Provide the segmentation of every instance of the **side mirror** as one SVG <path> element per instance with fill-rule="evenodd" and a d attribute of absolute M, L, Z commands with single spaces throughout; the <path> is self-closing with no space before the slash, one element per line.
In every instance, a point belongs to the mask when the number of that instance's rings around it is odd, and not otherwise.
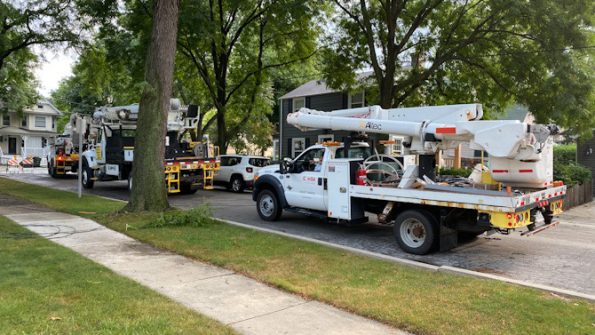
<path fill-rule="evenodd" d="M 293 167 L 293 163 L 291 159 L 287 157 L 285 157 L 280 163 L 280 170 L 281 174 L 289 173 L 292 169 Z"/>

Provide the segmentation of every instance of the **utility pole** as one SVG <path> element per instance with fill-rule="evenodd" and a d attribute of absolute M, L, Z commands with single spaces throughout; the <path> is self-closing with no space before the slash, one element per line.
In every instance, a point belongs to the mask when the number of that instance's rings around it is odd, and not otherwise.
<path fill-rule="evenodd" d="M 84 118 L 81 117 L 77 118 L 76 126 L 78 133 L 79 138 L 78 141 L 78 197 L 81 198 L 82 196 L 82 160 L 83 138 L 83 134 L 86 127 L 86 123 Z"/>

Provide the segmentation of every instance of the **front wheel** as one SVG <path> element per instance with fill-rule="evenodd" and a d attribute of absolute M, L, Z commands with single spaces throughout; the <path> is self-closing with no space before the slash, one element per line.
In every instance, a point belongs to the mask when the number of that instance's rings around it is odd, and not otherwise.
<path fill-rule="evenodd" d="M 394 234 L 397 242 L 400 248 L 405 251 L 412 254 L 423 255 L 429 253 L 435 245 L 436 239 L 436 225 L 434 217 L 426 211 L 422 210 L 407 210 L 396 217 L 394 228 Z"/>
<path fill-rule="evenodd" d="M 257 201 L 257 211 L 259 215 L 263 220 L 268 221 L 274 221 L 278 220 L 281 215 L 282 211 L 280 207 L 279 201 L 276 194 L 269 190 L 263 190 L 258 194 Z"/>

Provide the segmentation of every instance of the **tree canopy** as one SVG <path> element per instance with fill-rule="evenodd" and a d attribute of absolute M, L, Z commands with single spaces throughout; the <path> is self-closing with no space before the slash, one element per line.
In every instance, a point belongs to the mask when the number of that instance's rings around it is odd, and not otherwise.
<path fill-rule="evenodd" d="M 265 115 L 269 113 L 272 102 L 271 82 L 269 74 L 270 70 L 303 61 L 315 53 L 319 26 L 315 23 L 323 8 L 320 2 L 308 2 L 296 0 L 225 0 L 216 2 L 212 1 L 183 1 L 180 20 L 180 33 L 178 39 L 180 52 L 194 64 L 196 75 L 202 80 L 213 105 L 216 110 L 217 142 L 224 152 L 232 138 L 239 138 L 267 129 L 259 125 L 268 120 Z"/>
<path fill-rule="evenodd" d="M 116 11 L 116 0 L 105 0 L 100 2 L 81 0 L 47 0 L 13 1 L 0 0 L 0 81 L 1 85 L 0 90 L 1 112 L 8 110 L 19 111 L 24 107 L 31 104 L 37 99 L 36 84 L 32 71 L 37 64 L 39 57 L 33 53 L 32 47 L 42 45 L 46 48 L 59 45 L 64 46 L 79 44 L 84 38 L 84 32 L 94 28 L 97 23 L 103 22 L 110 16 L 106 14 Z"/>
<path fill-rule="evenodd" d="M 587 34 L 593 9 L 593 2 L 586 0 L 555 1 L 477 0 L 368 0 L 348 1 L 334 0 L 337 9 L 333 22 L 336 31 L 328 37 L 324 53 L 325 57 L 324 76 L 331 87 L 355 88 L 355 70 L 370 69 L 374 72 L 370 79 L 372 87 L 367 93 L 368 99 L 385 107 L 477 101 L 485 104 L 489 109 L 498 111 L 515 102 L 527 105 L 539 122 L 557 122 L 562 126 L 581 132 L 591 128 L 595 118 L 592 106 L 593 79 L 589 79 L 589 69 L 580 66 L 576 60 L 588 53 L 592 56 L 594 46 L 589 43 Z"/>

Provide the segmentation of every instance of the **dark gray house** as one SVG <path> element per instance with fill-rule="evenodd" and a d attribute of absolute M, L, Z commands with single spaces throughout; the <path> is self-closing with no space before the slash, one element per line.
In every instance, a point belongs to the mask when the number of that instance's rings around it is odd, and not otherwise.
<path fill-rule="evenodd" d="M 336 91 L 327 87 L 324 81 L 318 80 L 312 80 L 302 85 L 282 96 L 279 101 L 280 111 L 280 126 L 279 133 L 274 139 L 274 158 L 277 159 L 280 151 L 281 157 L 295 157 L 309 146 L 317 143 L 321 143 L 329 140 L 342 141 L 344 137 L 349 136 L 351 132 L 343 131 L 330 131 L 324 130 L 303 132 L 291 125 L 287 124 L 286 120 L 288 113 L 295 111 L 302 107 L 325 111 L 330 111 L 340 109 L 361 107 L 366 106 L 365 93 L 363 90 L 355 93 L 351 93 Z M 357 76 L 363 78 L 370 76 L 369 73 L 363 73 Z"/>
<path fill-rule="evenodd" d="M 591 170 L 593 178 L 593 193 L 595 196 L 595 129 L 593 129 L 593 137 L 587 141 L 577 144 L 577 162 L 582 165 L 585 166 Z"/>

